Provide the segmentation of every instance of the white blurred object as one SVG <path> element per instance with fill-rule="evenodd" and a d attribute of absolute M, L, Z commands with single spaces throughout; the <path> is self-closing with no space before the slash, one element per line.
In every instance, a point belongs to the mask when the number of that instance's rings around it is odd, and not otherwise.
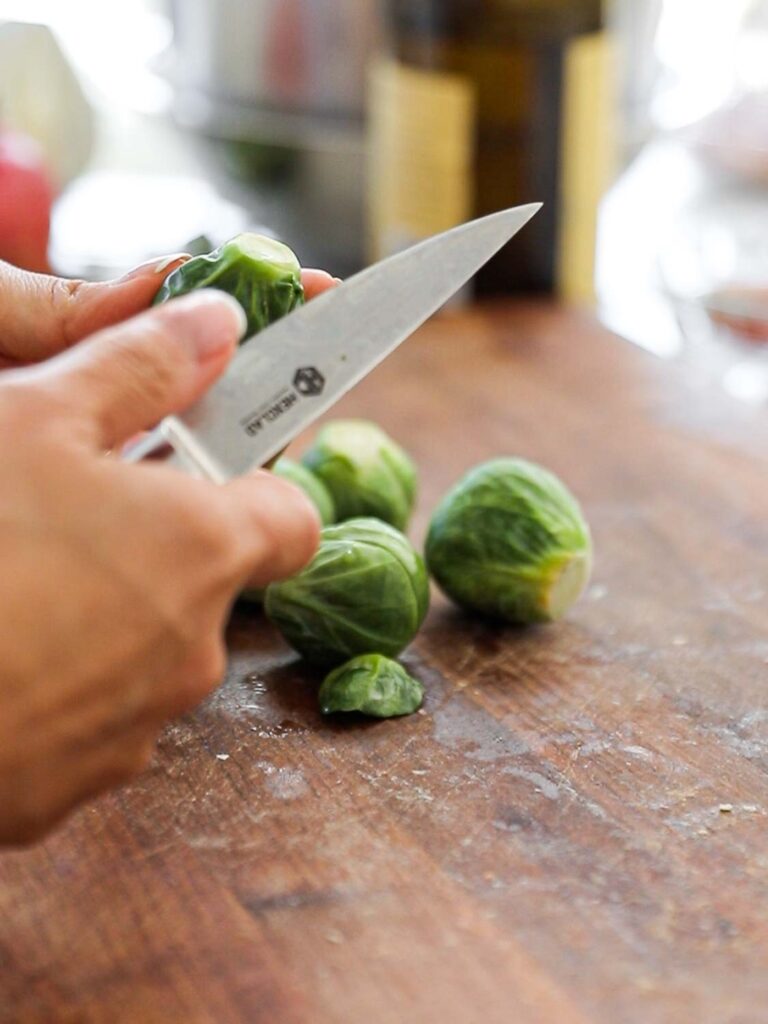
<path fill-rule="evenodd" d="M 674 298 L 689 302 L 704 303 L 708 296 L 730 290 L 768 288 L 768 194 L 758 186 L 750 188 L 735 182 L 728 187 L 720 180 L 705 179 L 704 183 L 670 222 L 658 240 L 658 260 L 663 286 Z"/>
<path fill-rule="evenodd" d="M 211 187 L 199 179 L 185 177 L 94 172 L 82 177 L 61 197 L 54 211 L 51 236 L 50 257 L 54 271 L 65 276 L 104 280 L 119 276 L 138 264 L 154 257 L 192 249 L 197 242 L 206 252 L 242 231 L 256 227 L 243 209 L 225 200 Z"/>
<path fill-rule="evenodd" d="M 620 50 L 619 68 L 621 84 L 620 102 L 626 150 L 632 156 L 642 143 L 661 133 L 673 132 L 704 119 L 739 96 L 768 91 L 768 0 L 613 0 L 611 10 Z"/>
<path fill-rule="evenodd" d="M 679 354 L 683 339 L 674 308 L 660 286 L 658 271 L 658 254 L 661 239 L 681 207 L 698 188 L 701 174 L 692 157 L 680 146 L 673 143 L 658 142 L 646 146 L 606 195 L 602 205 L 598 236 L 596 282 L 601 320 L 614 332 L 658 355 L 667 357 Z"/>
<path fill-rule="evenodd" d="M 57 187 L 62 188 L 85 167 L 91 154 L 94 137 L 93 113 L 77 77 L 49 26 L 2 20 L 0 15 L 0 116 L 2 123 L 35 139 L 41 147 L 51 175 Z"/>
<path fill-rule="evenodd" d="M 626 168 L 603 201 L 598 239 L 597 282 L 602 317 L 612 329 L 652 351 L 708 365 L 729 366 L 744 356 L 743 344 L 751 345 L 748 355 L 757 366 L 755 339 L 764 344 L 761 321 L 763 302 L 755 299 L 768 285 L 768 0 L 616 0 L 615 16 L 624 51 L 622 99 Z"/>
<path fill-rule="evenodd" d="M 169 18 L 155 9 L 157 5 L 150 0 L 134 0 L 119 2 L 97 0 L 0 0 L 0 20 L 11 20 L 51 30 L 67 59 L 77 71 L 89 101 L 96 107 L 107 110 L 117 106 L 145 113 L 163 113 L 170 102 L 170 88 L 152 69 L 152 64 L 169 45 L 171 34 Z"/>
<path fill-rule="evenodd" d="M 664 0 L 653 49 L 660 68 L 660 73 L 652 104 L 652 112 L 655 123 L 661 130 L 673 131 L 702 118 L 726 103 L 739 82 L 739 59 L 751 0 Z"/>
<path fill-rule="evenodd" d="M 768 191 L 757 182 L 748 183 L 738 177 L 706 174 L 704 184 L 672 219 L 659 240 L 658 266 L 662 285 L 672 302 L 686 340 L 690 359 L 708 360 L 727 391 L 744 402 L 763 403 L 768 399 Z"/>
<path fill-rule="evenodd" d="M 690 127 L 683 135 L 689 144 L 702 158 L 728 172 L 749 181 L 768 185 L 768 87 L 763 91 L 749 92 L 739 96 Z M 766 40 L 764 57 L 768 68 L 768 40 Z"/>

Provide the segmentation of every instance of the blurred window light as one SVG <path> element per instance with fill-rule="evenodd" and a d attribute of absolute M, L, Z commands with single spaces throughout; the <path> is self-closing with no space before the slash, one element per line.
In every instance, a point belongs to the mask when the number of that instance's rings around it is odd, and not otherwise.
<path fill-rule="evenodd" d="M 752 0 L 664 0 L 655 41 L 655 52 L 665 80 L 653 103 L 653 118 L 661 129 L 670 130 L 692 123 L 724 104 L 733 92 L 740 54 L 744 46 L 743 28 L 746 16 L 753 8 Z M 768 63 L 762 50 L 762 72 Z M 757 66 L 760 58 L 756 55 L 752 58 Z"/>
<path fill-rule="evenodd" d="M 757 92 L 768 91 L 768 29 L 753 29 L 751 33 L 744 36 L 740 43 L 738 53 L 738 66 L 740 82 L 744 89 Z"/>
<path fill-rule="evenodd" d="M 171 97 L 170 85 L 152 71 L 153 64 L 171 43 L 171 29 L 169 19 L 155 9 L 156 5 L 147 0 L 35 0 L 0 0 L 0 20 L 29 22 L 47 25 L 54 31 L 68 57 L 76 68 L 92 102 L 101 107 L 120 107 L 149 114 L 166 111 Z"/>

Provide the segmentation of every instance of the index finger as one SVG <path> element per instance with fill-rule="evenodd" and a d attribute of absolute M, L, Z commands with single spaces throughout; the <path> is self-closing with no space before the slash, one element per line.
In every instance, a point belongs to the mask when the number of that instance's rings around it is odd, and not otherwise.
<path fill-rule="evenodd" d="M 265 470 L 258 470 L 230 481 L 220 489 L 221 498 L 228 507 L 242 542 L 241 585 L 262 587 L 273 581 L 291 576 L 305 566 L 315 553 L 319 542 L 321 525 L 316 508 L 304 492 L 292 483 Z"/>
<path fill-rule="evenodd" d="M 20 363 L 33 363 L 50 357 L 68 348 L 92 333 L 125 320 L 147 308 L 167 275 L 188 259 L 183 253 L 153 260 L 136 268 L 120 279 L 108 282 L 86 282 L 27 272 L 0 262 L 0 337 L 4 356 Z"/>
<path fill-rule="evenodd" d="M 327 290 L 337 286 L 340 282 L 340 279 L 334 277 L 326 271 L 315 269 L 303 269 L 301 277 L 306 299 L 311 300 Z"/>

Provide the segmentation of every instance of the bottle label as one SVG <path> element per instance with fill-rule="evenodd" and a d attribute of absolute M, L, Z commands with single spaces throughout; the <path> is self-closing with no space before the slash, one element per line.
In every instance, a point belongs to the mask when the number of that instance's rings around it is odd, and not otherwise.
<path fill-rule="evenodd" d="M 381 259 L 423 238 L 448 229 L 472 217 L 474 197 L 473 169 L 476 106 L 474 86 L 470 80 L 460 75 L 412 69 L 390 60 L 380 60 L 372 68 L 370 85 L 369 192 L 372 259 Z"/>
<path fill-rule="evenodd" d="M 594 300 L 594 283 L 598 212 L 600 201 L 615 170 L 616 152 L 616 128 L 613 110 L 615 55 L 610 33 L 602 31 L 579 36 L 570 42 L 565 52 L 559 195 L 559 222 L 557 266 L 557 291 L 566 300 L 592 304 Z"/>

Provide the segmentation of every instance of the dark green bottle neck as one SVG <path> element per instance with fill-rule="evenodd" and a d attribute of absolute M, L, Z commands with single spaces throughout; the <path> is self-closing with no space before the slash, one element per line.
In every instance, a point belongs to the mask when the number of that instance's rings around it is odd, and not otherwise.
<path fill-rule="evenodd" d="M 448 43 L 475 41 L 499 45 L 527 43 L 536 44 L 563 41 L 575 35 L 595 31 L 603 26 L 603 0 L 386 0 L 385 5 L 389 30 L 396 38 L 404 35 Z"/>

